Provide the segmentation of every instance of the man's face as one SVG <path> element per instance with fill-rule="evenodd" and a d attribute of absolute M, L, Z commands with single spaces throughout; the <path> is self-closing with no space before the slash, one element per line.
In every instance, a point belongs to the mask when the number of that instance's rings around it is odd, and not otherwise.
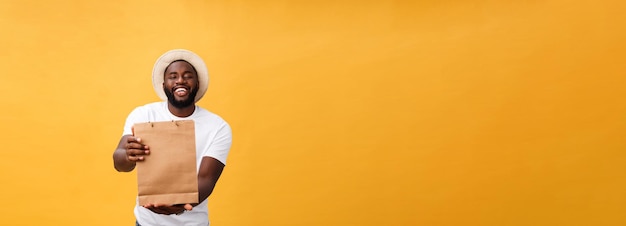
<path fill-rule="evenodd" d="M 191 106 L 195 103 L 194 99 L 198 91 L 199 83 L 197 74 L 192 65 L 185 61 L 175 61 L 168 66 L 165 70 L 163 88 L 170 104 L 177 108 L 182 108 Z"/>

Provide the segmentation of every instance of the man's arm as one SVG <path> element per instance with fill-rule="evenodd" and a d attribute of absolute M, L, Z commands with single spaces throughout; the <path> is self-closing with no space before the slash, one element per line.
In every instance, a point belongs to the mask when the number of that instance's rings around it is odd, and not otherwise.
<path fill-rule="evenodd" d="M 198 175 L 198 183 L 199 199 L 198 204 L 208 198 L 211 194 L 217 182 L 220 177 L 222 172 L 225 165 L 216 159 L 211 157 L 203 157 L 199 170 Z"/>

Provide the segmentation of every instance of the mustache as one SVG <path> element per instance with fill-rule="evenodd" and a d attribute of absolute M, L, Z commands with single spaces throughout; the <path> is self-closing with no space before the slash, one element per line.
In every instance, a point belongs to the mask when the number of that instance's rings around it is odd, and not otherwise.
<path fill-rule="evenodd" d="M 170 90 L 166 89 L 166 87 L 163 87 L 163 90 L 167 97 L 169 103 L 173 105 L 174 107 L 178 108 L 182 108 L 191 106 L 195 104 L 195 98 L 197 94 L 199 85 L 196 85 L 196 88 L 192 89 L 189 89 L 189 94 L 187 98 L 183 100 L 177 100 L 174 95 L 174 89 Z"/>

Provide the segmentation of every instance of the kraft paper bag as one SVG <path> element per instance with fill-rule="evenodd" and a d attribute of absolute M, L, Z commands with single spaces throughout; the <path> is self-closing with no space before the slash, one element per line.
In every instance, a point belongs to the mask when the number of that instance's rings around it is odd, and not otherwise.
<path fill-rule="evenodd" d="M 134 136 L 142 139 L 143 144 L 149 146 L 150 154 L 136 164 L 138 187 L 138 195 L 139 205 L 154 204 L 164 204 L 168 205 L 192 203 L 198 203 L 198 187 L 196 165 L 195 127 L 193 120 L 180 120 L 178 121 L 138 123 L 133 126 Z"/>

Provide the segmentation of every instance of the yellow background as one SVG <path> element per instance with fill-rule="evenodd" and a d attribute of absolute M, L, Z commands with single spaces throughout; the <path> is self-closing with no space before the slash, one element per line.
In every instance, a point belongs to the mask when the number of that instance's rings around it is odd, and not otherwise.
<path fill-rule="evenodd" d="M 69 1 L 1 0 L 0 5 L 0 125 L 1 225 L 134 225 L 135 173 L 118 173 L 113 169 L 111 154 L 120 136 L 125 118 L 134 107 L 159 100 L 152 90 L 150 76 L 155 59 L 171 48 L 188 48 L 203 56 L 212 76 L 208 92 L 198 104 L 224 117 L 233 127 L 234 142 L 224 174 L 210 199 L 211 225 L 626 225 L 626 102 L 626 2 L 618 0 L 488 1 L 191 1 Z"/>

